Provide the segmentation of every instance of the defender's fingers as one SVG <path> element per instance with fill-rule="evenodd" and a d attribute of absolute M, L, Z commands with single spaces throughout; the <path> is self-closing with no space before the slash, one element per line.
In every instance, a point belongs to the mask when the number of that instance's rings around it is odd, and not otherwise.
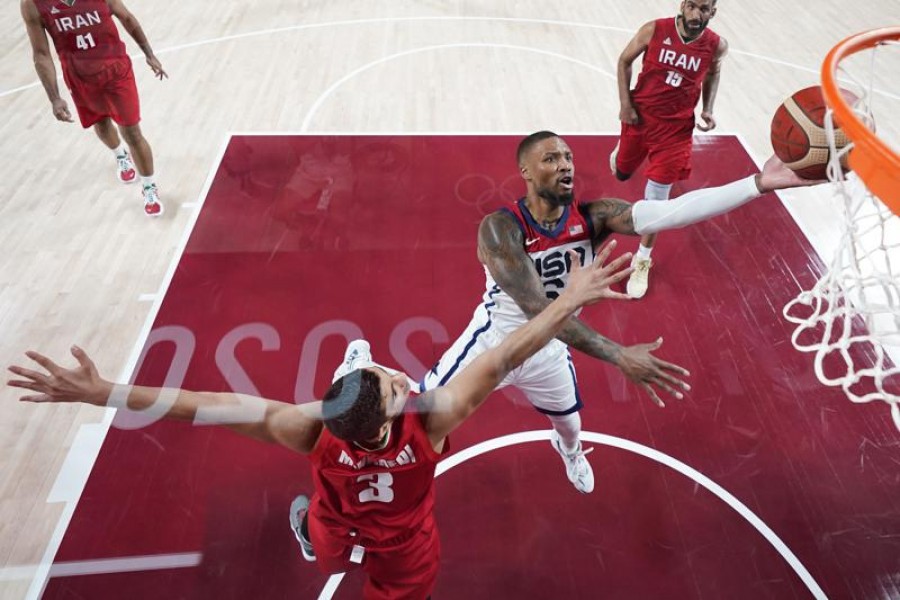
<path fill-rule="evenodd" d="M 626 293 L 608 291 L 604 297 L 604 298 L 608 299 L 629 300 L 634 299 Z"/>
<path fill-rule="evenodd" d="M 617 240 L 612 240 L 601 248 L 600 252 L 595 256 L 595 262 L 602 264 L 606 261 L 617 244 Z"/>
<path fill-rule="evenodd" d="M 603 281 L 606 284 L 618 283 L 627 277 L 630 276 L 634 269 L 632 267 L 628 267 L 620 271 L 619 271 L 605 278 Z"/>
<path fill-rule="evenodd" d="M 40 391 L 39 384 L 32 381 L 18 380 L 8 380 L 7 383 L 8 386 L 22 389 L 26 389 L 34 391 Z"/>
<path fill-rule="evenodd" d="M 626 253 L 618 257 L 608 264 L 604 265 L 602 269 L 606 272 L 610 272 L 617 271 L 622 268 L 628 263 L 629 263 L 632 257 L 632 253 Z"/>
<path fill-rule="evenodd" d="M 20 376 L 25 377 L 33 381 L 38 382 L 44 382 L 48 379 L 45 375 L 35 371 L 21 367 L 17 366 L 12 366 L 7 369 L 13 373 Z"/>
<path fill-rule="evenodd" d="M 50 402 L 53 400 L 50 397 L 44 394 L 38 395 L 32 395 L 20 397 L 20 401 L 25 402 L 37 403 Z"/>
<path fill-rule="evenodd" d="M 573 274 L 582 269 L 581 260 L 577 252 L 572 249 L 567 251 L 570 260 L 571 266 L 570 274 Z"/>
<path fill-rule="evenodd" d="M 46 369 L 49 373 L 54 374 L 58 373 L 61 370 L 59 366 L 50 359 L 34 351 L 27 351 L 25 354 L 31 359 Z"/>
<path fill-rule="evenodd" d="M 80 347 L 76 345 L 73 345 L 70 350 L 72 355 L 76 358 L 80 365 L 81 366 L 91 370 L 94 368 L 94 363 Z"/>

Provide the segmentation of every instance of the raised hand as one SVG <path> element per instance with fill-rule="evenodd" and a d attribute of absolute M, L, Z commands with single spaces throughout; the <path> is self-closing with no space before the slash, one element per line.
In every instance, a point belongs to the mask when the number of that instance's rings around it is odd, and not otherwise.
<path fill-rule="evenodd" d="M 155 76 L 161 80 L 164 78 L 168 78 L 168 75 L 155 55 L 153 56 L 147 57 L 147 63 L 153 71 Z"/>
<path fill-rule="evenodd" d="M 696 127 L 701 131 L 706 132 L 710 131 L 716 128 L 717 124 L 714 117 L 712 113 L 707 111 L 703 111 L 700 116 L 704 123 L 697 123 Z"/>
<path fill-rule="evenodd" d="M 61 98 L 58 98 L 52 102 L 52 111 L 55 118 L 60 121 L 65 122 L 73 122 L 73 119 L 67 105 L 66 101 Z"/>
<path fill-rule="evenodd" d="M 662 337 L 652 343 L 629 346 L 622 349 L 617 365 L 626 377 L 643 388 L 654 403 L 661 407 L 665 406 L 653 386 L 657 386 L 679 400 L 684 396 L 679 390 L 690 391 L 690 386 L 686 383 L 672 374 L 687 377 L 691 374 L 682 367 L 659 359 L 653 356 L 652 352 L 660 348 L 662 344 Z"/>
<path fill-rule="evenodd" d="M 80 365 L 74 369 L 65 369 L 46 357 L 34 351 L 26 352 L 26 356 L 45 369 L 46 373 L 17 366 L 9 366 L 9 371 L 24 379 L 7 381 L 8 386 L 24 389 L 36 393 L 20 397 L 20 401 L 33 402 L 83 402 L 100 406 L 105 405 L 112 389 L 112 384 L 101 378 L 94 364 L 84 351 L 74 345 L 70 351 Z"/>
<path fill-rule="evenodd" d="M 566 290 L 578 306 L 592 304 L 602 299 L 615 299 L 630 300 L 627 294 L 613 291 L 610 286 L 621 281 L 629 276 L 633 269 L 629 266 L 625 267 L 631 260 L 631 253 L 623 254 L 608 264 L 605 264 L 617 243 L 614 239 L 604 246 L 596 256 L 593 263 L 585 268 L 581 266 L 579 254 L 570 249 L 568 253 L 572 265 Z"/>
<path fill-rule="evenodd" d="M 761 173 L 756 178 L 757 186 L 762 193 L 783 189 L 811 186 L 826 182 L 826 180 L 809 180 L 799 177 L 795 172 L 790 169 L 776 156 L 772 155 L 765 163 Z"/>

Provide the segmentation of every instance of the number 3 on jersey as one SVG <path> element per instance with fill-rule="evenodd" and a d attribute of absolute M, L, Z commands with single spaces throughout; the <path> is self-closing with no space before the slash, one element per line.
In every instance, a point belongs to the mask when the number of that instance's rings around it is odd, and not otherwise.
<path fill-rule="evenodd" d="M 668 71 L 667 77 L 665 83 L 673 87 L 678 88 L 681 84 L 683 80 L 683 76 L 679 73 L 675 71 Z"/>
<path fill-rule="evenodd" d="M 362 490 L 359 495 L 359 501 L 363 503 L 375 501 L 386 503 L 390 503 L 394 497 L 394 493 L 391 487 L 393 480 L 391 473 L 377 473 L 359 476 L 356 482 L 368 482 L 368 487 Z"/>
<path fill-rule="evenodd" d="M 96 45 L 91 33 L 87 33 L 82 35 L 78 35 L 76 39 L 76 45 L 78 49 L 85 50 L 95 47 Z"/>

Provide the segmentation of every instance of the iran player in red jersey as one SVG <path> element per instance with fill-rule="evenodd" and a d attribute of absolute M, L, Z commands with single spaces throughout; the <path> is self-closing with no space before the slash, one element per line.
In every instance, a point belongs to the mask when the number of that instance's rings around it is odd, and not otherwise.
<path fill-rule="evenodd" d="M 303 521 L 291 515 L 299 539 L 307 530 L 320 568 L 327 573 L 342 572 L 359 565 L 368 575 L 362 595 L 366 600 L 426 599 L 435 585 L 439 561 L 439 542 L 433 513 L 435 464 L 449 449 L 448 435 L 466 420 L 509 373 L 547 344 L 582 306 L 604 298 L 621 296 L 608 288 L 628 275 L 631 268 L 621 270 L 631 256 L 626 254 L 604 265 L 615 244 L 609 243 L 591 265 L 580 268 L 577 254 L 570 255 L 572 266 L 565 291 L 543 311 L 458 373 L 450 383 L 412 398 L 407 376 L 371 363 L 366 345 L 351 344 L 345 362 L 323 400 L 299 405 L 228 393 L 206 393 L 117 385 L 101 378 L 89 357 L 77 346 L 71 349 L 80 366 L 70 370 L 33 351 L 26 354 L 47 371 L 41 372 L 16 366 L 8 369 L 20 378 L 7 384 L 30 391 L 22 400 L 34 402 L 80 402 L 143 411 L 165 401 L 168 418 L 220 424 L 245 435 L 310 455 L 316 494 Z"/>
<path fill-rule="evenodd" d="M 716 13 L 716 0 L 682 0 L 679 16 L 649 22 L 642 26 L 623 51 L 618 62 L 618 84 L 621 107 L 621 133 L 619 142 L 610 158 L 610 169 L 619 180 L 628 180 L 643 161 L 647 158 L 645 200 L 667 200 L 673 184 L 689 176 L 691 168 L 692 133 L 695 124 L 694 109 L 702 95 L 701 123 L 696 124 L 701 131 L 709 131 L 716 126 L 713 111 L 719 80 L 721 64 L 728 48 L 726 40 L 706 27 Z M 635 298 L 643 297 L 647 290 L 652 248 L 656 235 L 643 236 L 633 264 L 635 269 L 627 285 L 628 294 Z M 643 53 L 642 69 L 634 89 L 630 89 L 633 62 Z"/>
<path fill-rule="evenodd" d="M 92 127 L 102 142 L 114 152 L 117 162 L 119 180 L 125 183 L 135 182 L 140 175 L 145 214 L 158 217 L 163 211 L 155 181 L 152 151 L 140 128 L 140 106 L 131 62 L 112 17 L 116 17 L 142 50 L 151 69 L 161 79 L 168 76 L 154 54 L 138 21 L 120 0 L 21 0 L 21 11 L 32 47 L 35 68 L 51 102 L 54 116 L 60 121 L 73 122 L 66 100 L 61 99 L 57 84 L 56 72 L 47 40 L 49 34 L 57 51 L 65 83 L 69 89 L 83 128 Z"/>

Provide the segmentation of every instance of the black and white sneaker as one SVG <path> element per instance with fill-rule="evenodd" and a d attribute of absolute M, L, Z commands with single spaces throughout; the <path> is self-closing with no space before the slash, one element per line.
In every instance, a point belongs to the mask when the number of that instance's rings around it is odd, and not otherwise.
<path fill-rule="evenodd" d="M 307 516 L 309 507 L 309 499 L 304 495 L 299 495 L 293 501 L 290 508 L 290 524 L 295 537 L 300 545 L 302 554 L 305 560 L 314 563 L 316 559 L 313 547 L 309 537 Z"/>

